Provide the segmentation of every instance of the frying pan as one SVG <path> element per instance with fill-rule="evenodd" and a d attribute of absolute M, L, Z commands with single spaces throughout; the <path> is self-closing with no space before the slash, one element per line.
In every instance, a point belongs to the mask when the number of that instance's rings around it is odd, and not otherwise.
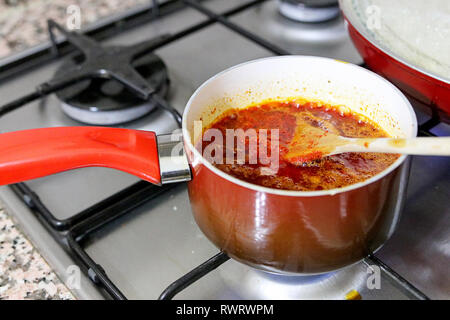
<path fill-rule="evenodd" d="M 397 88 L 381 77 L 361 67 L 331 59 L 302 56 L 284 56 L 267 58 L 248 62 L 229 69 L 208 80 L 193 94 L 184 111 L 181 141 L 177 135 L 156 136 L 153 132 L 108 127 L 68 127 L 44 128 L 0 134 L 0 184 L 7 184 L 43 176 L 66 170 L 90 166 L 102 166 L 122 170 L 155 184 L 187 181 L 192 210 L 196 221 L 209 240 L 234 259 L 263 270 L 284 274 L 313 274 L 327 272 L 353 264 L 381 247 L 394 231 L 401 212 L 408 176 L 407 156 L 401 156 L 384 171 L 364 181 L 338 189 L 315 191 L 293 191 L 268 188 L 242 181 L 221 171 L 209 162 L 195 146 L 202 137 L 201 128 L 207 127 L 215 118 L 230 108 L 244 108 L 249 105 L 270 99 L 285 100 L 297 97 L 337 105 L 343 105 L 373 120 L 393 137 L 415 137 L 417 130 L 417 122 L 410 103 Z M 200 120 L 200 130 L 195 129 Z"/>
<path fill-rule="evenodd" d="M 355 46 L 370 69 L 385 77 L 409 95 L 429 107 L 431 111 L 439 114 L 444 121 L 450 122 L 450 79 L 447 73 L 450 67 L 442 60 L 436 59 L 423 49 L 426 45 L 418 45 L 414 35 L 406 37 L 396 31 L 400 27 L 393 26 L 391 21 L 387 21 L 385 17 L 396 15 L 399 5 L 404 5 L 403 9 L 418 3 L 417 1 L 403 1 L 394 6 L 392 1 L 378 0 L 340 0 L 340 6 L 347 23 L 349 34 Z M 423 29 L 434 27 L 435 23 L 431 17 L 434 9 L 436 16 L 445 14 L 445 8 L 434 5 L 430 2 L 426 2 L 427 16 L 424 11 L 417 17 L 421 17 L 420 23 L 410 22 L 403 16 L 399 16 L 399 22 L 408 28 L 422 28 L 421 33 L 424 33 Z M 441 51 L 445 49 L 444 44 L 450 40 L 446 38 L 441 43 Z M 443 32 L 447 30 L 439 30 Z"/>

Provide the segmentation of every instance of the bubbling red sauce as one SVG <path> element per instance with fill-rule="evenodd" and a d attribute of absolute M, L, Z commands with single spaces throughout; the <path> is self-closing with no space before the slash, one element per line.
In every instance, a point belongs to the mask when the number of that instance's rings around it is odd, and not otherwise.
<path fill-rule="evenodd" d="M 287 151 L 297 127 L 297 119 L 305 119 L 315 126 L 327 131 L 346 137 L 364 138 L 389 137 L 389 135 L 375 123 L 359 114 L 341 111 L 335 107 L 310 102 L 304 103 L 299 103 L 295 101 L 285 102 L 278 102 L 274 101 L 241 109 L 230 109 L 215 119 L 204 131 L 204 136 L 207 129 L 218 129 L 226 137 L 226 129 L 255 129 L 257 133 L 256 139 L 259 143 L 259 129 L 266 129 L 268 138 L 274 129 L 279 129 L 279 157 L 277 170 L 273 170 L 267 163 L 258 158 L 258 163 L 250 163 L 250 153 L 254 152 L 249 147 L 251 138 L 245 137 L 243 143 L 245 147 L 245 162 L 240 164 L 237 160 L 230 163 L 212 163 L 219 169 L 237 178 L 256 185 L 285 190 L 310 191 L 325 190 L 344 187 L 367 179 L 379 173 L 391 165 L 400 156 L 396 154 L 368 153 L 345 153 L 326 157 L 298 165 L 292 163 L 282 158 Z M 201 140 L 202 151 L 210 144 L 218 142 Z M 235 137 L 234 147 L 231 151 L 236 157 L 238 152 L 237 138 Z M 225 160 L 226 146 L 224 137 L 223 144 L 217 150 L 221 150 Z M 269 158 L 271 154 L 269 138 L 269 144 L 266 151 Z"/>

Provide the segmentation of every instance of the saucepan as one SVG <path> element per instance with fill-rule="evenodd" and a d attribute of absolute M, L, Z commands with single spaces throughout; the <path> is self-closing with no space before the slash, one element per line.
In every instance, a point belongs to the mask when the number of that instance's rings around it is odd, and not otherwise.
<path fill-rule="evenodd" d="M 153 132 L 105 127 L 61 127 L 36 129 L 0 134 L 0 184 L 13 183 L 71 169 L 92 166 L 110 167 L 127 172 L 155 184 L 188 181 L 188 189 L 193 214 L 198 225 L 210 241 L 234 259 L 259 269 L 282 274 L 314 274 L 332 271 L 355 263 L 381 247 L 394 231 L 401 212 L 408 176 L 408 161 L 406 156 L 401 156 L 388 168 L 370 179 L 343 188 L 320 191 L 287 191 L 254 185 L 231 176 L 219 170 L 205 158 L 196 146 L 202 137 L 201 128 L 206 126 L 228 108 L 242 108 L 269 99 L 286 100 L 296 97 L 338 105 L 343 105 L 370 118 L 393 137 L 415 137 L 417 129 L 416 117 L 409 102 L 398 89 L 386 80 L 366 69 L 340 61 L 325 58 L 301 56 L 284 56 L 267 58 L 248 62 L 226 70 L 205 82 L 191 97 L 184 111 L 181 140 L 175 135 L 158 136 Z"/>
<path fill-rule="evenodd" d="M 387 1 L 383 0 L 340 0 L 340 7 L 347 22 L 349 34 L 355 46 L 370 69 L 387 78 L 406 93 L 426 106 L 433 112 L 439 114 L 442 120 L 450 123 L 450 92 L 449 39 L 448 18 L 445 13 L 448 8 L 448 1 L 435 1 L 430 2 L 418 0 Z"/>

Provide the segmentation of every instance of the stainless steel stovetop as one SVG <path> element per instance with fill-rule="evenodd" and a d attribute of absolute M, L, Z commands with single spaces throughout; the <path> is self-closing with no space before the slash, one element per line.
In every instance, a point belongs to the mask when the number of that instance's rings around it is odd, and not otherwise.
<path fill-rule="evenodd" d="M 193 220 L 185 185 L 181 184 L 138 206 L 132 206 L 124 216 L 91 233 L 82 243 L 85 254 L 103 268 L 111 281 L 128 299 L 155 299 L 173 282 L 219 252 L 202 234 Z M 444 158 L 413 157 L 406 204 L 399 227 L 392 239 L 375 255 L 418 289 L 432 299 L 450 299 L 450 277 L 448 271 L 450 263 L 450 162 Z M 192 299 L 342 299 L 352 289 L 358 290 L 364 299 L 407 299 L 415 297 L 396 279 L 381 271 L 381 289 L 369 289 L 367 285 L 373 260 L 367 260 L 332 274 L 314 277 L 284 277 L 267 274 L 229 260 L 179 293 L 175 298 Z M 168 67 L 171 84 L 167 100 L 181 113 L 189 97 L 200 84 L 215 74 L 233 65 L 249 60 L 274 55 L 270 51 L 218 23 L 211 24 L 154 51 L 164 60 Z M 229 21 L 294 54 L 326 56 L 355 63 L 362 62 L 347 35 L 342 19 L 318 24 L 304 24 L 288 20 L 278 13 L 276 0 L 261 2 L 229 17 Z M 67 219 L 139 181 L 131 175 L 107 169 L 87 168 L 30 181 L 28 185 L 58 220 Z M 62 279 L 70 282 L 73 275 L 71 266 L 79 262 L 67 248 L 67 243 L 59 243 L 31 210 L 10 187 L 0 187 L 0 197 L 9 211 Z M 27 105 L 0 118 L 1 132 L 41 127 L 82 125 L 64 115 L 54 94 L 41 100 Z M 203 14 L 191 8 L 186 7 L 108 39 L 105 44 L 123 45 L 136 43 L 166 33 L 174 33 L 208 20 Z M 56 60 L 41 67 L 21 74 L 0 84 L 0 96 L 4 102 L 19 97 L 41 83 L 51 78 L 62 60 Z M 125 125 L 129 127 L 167 133 L 176 128 L 176 124 L 170 116 L 156 109 L 147 116 Z M 86 273 L 82 273 L 80 287 L 71 289 L 78 298 L 109 298 L 105 290 L 93 283 Z M 219 15 L 249 1 L 227 0 L 211 0 L 202 4 Z M 440 135 L 450 135 L 450 125 L 440 124 L 431 131 Z M 419 123 L 428 119 L 425 115 L 419 114 Z"/>

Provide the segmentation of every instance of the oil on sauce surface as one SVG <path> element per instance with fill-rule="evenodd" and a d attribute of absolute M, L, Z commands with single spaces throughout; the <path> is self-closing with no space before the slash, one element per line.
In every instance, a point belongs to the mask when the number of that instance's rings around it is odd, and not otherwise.
<path fill-rule="evenodd" d="M 285 158 L 297 128 L 300 119 L 322 130 L 346 137 L 363 138 L 389 137 L 386 132 L 368 119 L 358 114 L 344 113 L 329 105 L 323 106 L 316 103 L 298 103 L 293 101 L 289 102 L 270 102 L 241 109 L 235 109 L 229 110 L 217 118 L 207 129 L 218 129 L 226 137 L 226 129 L 241 129 L 245 131 L 249 129 L 267 129 L 269 138 L 272 129 L 279 129 L 279 152 L 280 156 L 278 170 L 268 170 L 268 165 L 262 163 L 250 164 L 248 160 L 250 149 L 248 136 L 243 143 L 245 147 L 245 164 L 239 164 L 236 162 L 227 164 L 213 163 L 217 168 L 239 179 L 258 185 L 278 189 L 304 191 L 325 190 L 344 187 L 367 179 L 377 174 L 387 168 L 399 157 L 395 154 L 367 153 L 344 153 L 306 162 L 301 165 L 295 165 Z M 215 141 L 206 141 L 202 139 L 202 150 Z M 233 153 L 237 154 L 237 141 L 235 141 Z M 226 145 L 217 150 L 223 150 L 225 160 Z M 270 154 L 270 144 L 266 153 Z M 259 146 L 259 134 L 256 138 Z"/>

